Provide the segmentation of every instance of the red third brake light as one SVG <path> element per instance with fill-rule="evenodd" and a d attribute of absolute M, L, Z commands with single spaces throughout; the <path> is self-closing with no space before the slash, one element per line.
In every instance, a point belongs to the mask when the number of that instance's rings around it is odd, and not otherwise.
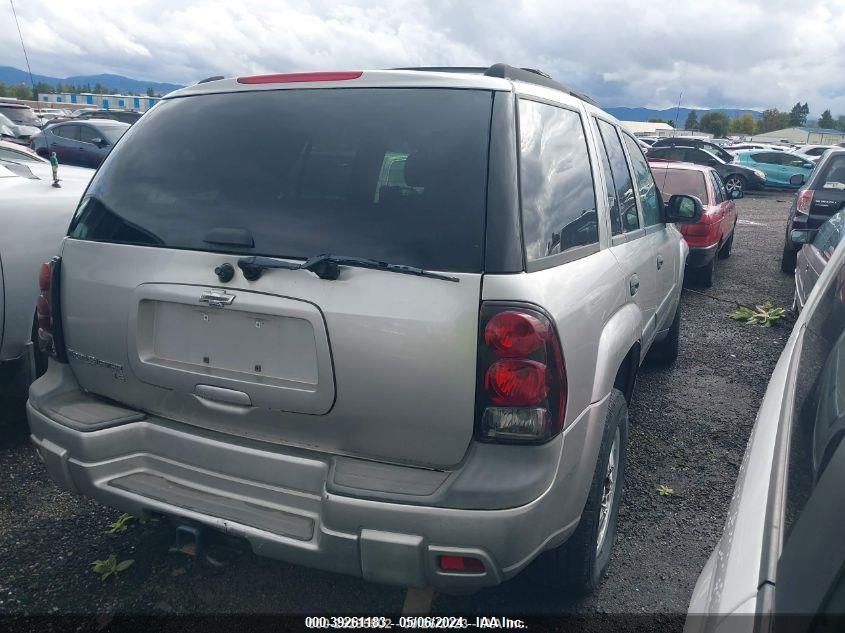
<path fill-rule="evenodd" d="M 796 212 L 803 214 L 808 215 L 811 207 L 814 195 L 814 190 L 808 190 L 800 191 L 796 205 Z"/>
<path fill-rule="evenodd" d="M 291 73 L 283 73 L 238 77 L 237 82 L 243 84 L 258 84 L 281 83 L 310 82 L 319 82 L 340 81 L 358 79 L 363 75 L 362 71 L 333 71 L 331 72 L 313 72 Z"/>

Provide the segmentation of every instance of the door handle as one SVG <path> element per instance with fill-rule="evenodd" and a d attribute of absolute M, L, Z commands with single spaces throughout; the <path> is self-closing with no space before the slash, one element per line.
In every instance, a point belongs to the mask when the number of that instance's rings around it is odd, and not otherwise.
<path fill-rule="evenodd" d="M 657 269 L 660 270 L 662 267 L 664 263 L 664 259 L 662 255 L 658 254 L 656 260 Z"/>
<path fill-rule="evenodd" d="M 630 277 L 629 282 L 629 287 L 630 295 L 633 296 L 638 292 L 639 286 L 640 284 L 638 276 L 635 274 Z"/>

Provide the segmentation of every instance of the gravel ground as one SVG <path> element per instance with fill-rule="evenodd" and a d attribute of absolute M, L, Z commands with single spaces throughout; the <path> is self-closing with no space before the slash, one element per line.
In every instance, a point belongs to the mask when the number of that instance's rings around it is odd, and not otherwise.
<path fill-rule="evenodd" d="M 431 613 L 495 614 L 499 613 L 676 614 L 664 624 L 677 629 L 699 572 L 720 535 L 746 441 L 770 375 L 794 322 L 791 313 L 781 327 L 765 329 L 728 320 L 733 301 L 751 305 L 769 300 L 780 306 L 791 306 L 793 279 L 778 271 L 789 193 L 750 195 L 738 203 L 740 218 L 731 259 L 718 262 L 714 287 L 702 292 L 684 291 L 682 307 L 682 347 L 678 361 L 671 370 L 645 366 L 640 375 L 631 411 L 632 430 L 618 538 L 607 580 L 596 594 L 580 602 L 555 594 L 550 578 L 544 587 L 523 577 L 471 596 L 434 595 Z M 220 548 L 229 564 L 222 568 L 169 550 L 173 535 L 166 522 L 132 525 L 120 535 L 107 534 L 108 526 L 120 513 L 58 489 L 49 479 L 28 441 L 22 400 L 0 395 L 0 614 L 98 614 L 104 624 L 112 614 L 225 613 L 395 613 L 401 611 L 406 591 L 260 558 L 244 550 Z M 91 562 L 112 554 L 136 562 L 117 578 L 102 582 L 90 569 Z M 662 484 L 675 490 L 671 496 L 659 496 L 655 489 Z"/>

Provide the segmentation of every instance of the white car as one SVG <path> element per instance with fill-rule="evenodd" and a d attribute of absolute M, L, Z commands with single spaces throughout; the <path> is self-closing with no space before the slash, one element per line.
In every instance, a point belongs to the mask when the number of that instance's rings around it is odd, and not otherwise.
<path fill-rule="evenodd" d="M 722 536 L 703 569 L 692 594 L 684 633 L 764 633 L 841 631 L 845 609 L 845 486 L 845 338 L 845 243 L 839 243 L 808 298 L 769 382 L 744 456 Z"/>
<path fill-rule="evenodd" d="M 35 367 L 28 349 L 33 336 L 35 308 L 39 290 L 37 280 L 40 264 L 55 255 L 79 200 L 94 173 L 93 169 L 65 166 L 59 166 L 60 188 L 53 187 L 50 163 L 36 156 L 34 160 L 0 160 L 0 218 L 3 228 L 0 232 L 0 386 L 22 380 L 26 385 L 35 374 Z"/>

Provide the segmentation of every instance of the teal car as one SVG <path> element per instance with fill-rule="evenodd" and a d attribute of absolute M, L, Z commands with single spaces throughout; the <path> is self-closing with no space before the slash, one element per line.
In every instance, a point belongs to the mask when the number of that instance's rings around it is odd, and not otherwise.
<path fill-rule="evenodd" d="M 796 153 L 784 151 L 762 150 L 743 150 L 735 152 L 734 162 L 764 172 L 767 178 L 765 186 L 774 187 L 797 188 L 801 185 L 790 184 L 790 177 L 799 174 L 804 176 L 803 182 L 807 181 L 816 164 Z"/>

